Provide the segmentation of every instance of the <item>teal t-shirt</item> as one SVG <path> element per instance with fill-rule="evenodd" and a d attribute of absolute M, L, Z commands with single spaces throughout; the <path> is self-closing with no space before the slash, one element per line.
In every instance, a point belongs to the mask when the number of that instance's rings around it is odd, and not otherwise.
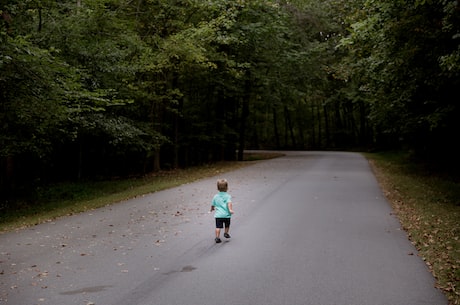
<path fill-rule="evenodd" d="M 231 195 L 226 192 L 219 192 L 219 193 L 215 195 L 212 201 L 212 206 L 216 207 L 215 208 L 215 212 L 214 217 L 217 218 L 230 218 L 231 214 L 228 207 L 228 203 L 231 202 Z"/>

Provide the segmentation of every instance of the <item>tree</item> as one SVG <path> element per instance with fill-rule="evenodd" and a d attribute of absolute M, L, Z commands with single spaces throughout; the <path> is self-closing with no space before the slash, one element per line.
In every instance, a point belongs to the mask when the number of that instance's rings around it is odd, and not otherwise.
<path fill-rule="evenodd" d="M 69 115 L 66 107 L 69 91 L 79 84 L 75 81 L 76 71 L 70 67 L 63 61 L 56 57 L 52 50 L 43 49 L 34 45 L 28 37 L 15 33 L 12 26 L 15 16 L 9 13 L 9 10 L 3 10 L 4 22 L 0 23 L 0 67 L 1 71 L 0 84 L 0 115 L 1 127 L 0 136 L 0 157 L 2 161 L 0 187 L 5 193 L 13 187 L 15 178 L 24 175 L 28 177 L 35 177 L 34 172 L 41 168 L 33 166 L 34 162 L 39 163 L 46 159 L 56 143 L 69 136 L 63 129 L 63 125 Z"/>
<path fill-rule="evenodd" d="M 354 79 L 359 80 L 358 85 L 362 90 L 370 107 L 370 122 L 374 129 L 377 144 L 387 146 L 404 145 L 412 149 L 421 156 L 436 158 L 437 152 L 444 151 L 457 152 L 449 140 L 454 136 L 453 131 L 458 129 L 458 125 L 453 118 L 458 116 L 458 108 L 453 90 L 458 84 L 458 71 L 456 71 L 455 55 L 458 50 L 458 44 L 455 40 L 455 36 L 458 31 L 458 24 L 454 24 L 452 3 L 424 1 L 367 1 L 364 8 L 368 15 L 362 16 L 352 24 L 351 35 L 343 40 L 342 45 L 348 46 L 351 56 L 350 63 L 354 65 Z M 449 67 L 444 63 L 447 58 L 454 59 Z"/>
<path fill-rule="evenodd" d="M 9 3 L 3 10 L 1 54 L 2 75 L 0 82 L 2 89 L 2 145 L 2 180 L 10 179 L 14 172 L 16 176 L 47 178 L 42 174 L 30 174 L 43 168 L 68 169 L 78 165 L 74 175 L 81 177 L 84 155 L 88 161 L 96 154 L 94 149 L 98 144 L 100 153 L 107 151 L 103 146 L 109 147 L 109 151 L 127 144 L 149 147 L 145 134 L 132 120 L 114 117 L 116 108 L 131 102 L 130 84 L 140 66 L 138 57 L 143 51 L 143 45 L 133 31 L 133 24 L 123 19 L 118 10 L 117 2 L 86 1 L 77 5 L 73 2 L 35 1 Z M 84 147 L 88 137 L 93 138 L 98 134 L 99 140 L 92 143 L 93 147 Z M 75 155 L 74 162 L 63 156 Z M 93 133 L 97 118 L 98 133 Z M 18 170 L 11 170 L 13 162 Z M 20 172 L 20 168 L 27 168 L 27 172 Z M 53 171 L 46 170 L 50 175 Z"/>

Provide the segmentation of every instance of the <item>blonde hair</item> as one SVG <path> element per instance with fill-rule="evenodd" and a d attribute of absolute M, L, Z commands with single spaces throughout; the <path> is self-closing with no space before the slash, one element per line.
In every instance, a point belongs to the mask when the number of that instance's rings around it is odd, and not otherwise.
<path fill-rule="evenodd" d="M 217 189 L 222 192 L 226 192 L 228 189 L 228 183 L 226 179 L 221 179 L 217 181 Z"/>

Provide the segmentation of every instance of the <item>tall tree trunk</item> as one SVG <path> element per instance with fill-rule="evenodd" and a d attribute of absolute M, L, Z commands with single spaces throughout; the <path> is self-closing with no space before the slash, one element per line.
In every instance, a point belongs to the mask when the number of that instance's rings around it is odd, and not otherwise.
<path fill-rule="evenodd" d="M 81 138 L 78 142 L 78 162 L 77 175 L 77 179 L 80 180 L 82 179 L 83 171 L 83 142 Z"/>
<path fill-rule="evenodd" d="M 238 161 L 243 161 L 244 151 L 245 147 L 246 133 L 246 124 L 247 118 L 249 114 L 249 96 L 245 96 L 243 99 L 241 122 L 240 124 L 239 137 L 238 157 Z"/>
<path fill-rule="evenodd" d="M 156 172 L 157 172 L 161 170 L 160 155 L 160 148 L 156 149 L 155 150 L 153 156 L 153 171 Z"/>
<path fill-rule="evenodd" d="M 311 136 L 312 134 L 311 146 L 315 148 L 316 146 L 316 135 L 315 110 L 315 103 L 313 102 L 310 103 L 311 107 L 311 118 L 312 116 L 311 125 Z"/>
<path fill-rule="evenodd" d="M 178 169 L 179 165 L 179 145 L 180 115 L 182 112 L 182 110 L 184 102 L 184 97 L 180 97 L 176 109 L 176 110 L 173 114 L 173 122 L 174 126 L 173 127 L 174 129 L 173 134 L 174 132 L 173 149 L 173 167 Z M 178 73 L 174 72 L 172 75 L 172 79 L 170 83 L 171 85 L 171 90 L 178 87 Z"/>
<path fill-rule="evenodd" d="M 284 109 L 285 113 L 285 117 L 287 130 L 286 133 L 290 132 L 289 133 L 291 140 L 291 144 L 293 148 L 296 148 L 297 144 L 296 145 L 296 140 L 294 134 L 291 117 L 289 110 L 287 106 L 286 105 Z"/>
<path fill-rule="evenodd" d="M 328 147 L 329 149 L 330 143 L 330 133 L 329 118 L 329 114 L 327 108 L 327 106 L 323 106 L 324 118 L 325 128 L 326 147 Z M 320 109 L 320 107 L 317 108 Z"/>
<path fill-rule="evenodd" d="M 275 140 L 276 149 L 280 149 L 281 148 L 280 145 L 279 132 L 278 128 L 277 115 L 277 111 L 276 107 L 273 107 L 273 124 Z"/>
<path fill-rule="evenodd" d="M 321 107 L 320 106 L 320 101 L 317 101 L 316 111 L 316 115 L 318 123 L 318 127 L 317 140 L 318 138 L 317 144 L 317 148 L 323 147 L 322 146 L 322 119 L 320 111 Z"/>
<path fill-rule="evenodd" d="M 179 101 L 177 111 L 174 115 L 174 154 L 173 159 L 174 157 L 173 164 L 174 168 L 179 168 L 179 157 L 180 145 L 179 141 L 180 125 L 180 115 L 182 112 L 184 102 L 182 97 Z"/>
<path fill-rule="evenodd" d="M 42 28 L 42 7 L 39 7 L 38 9 L 39 21 L 38 28 L 38 32 L 41 32 Z"/>
<path fill-rule="evenodd" d="M 365 103 L 361 101 L 357 104 L 359 105 L 359 109 L 360 119 L 359 117 L 360 125 L 360 129 L 359 127 L 360 132 L 359 139 L 360 145 L 367 144 L 365 145 L 369 144 L 369 140 L 367 124 L 366 108 Z"/>
<path fill-rule="evenodd" d="M 250 73 L 248 73 L 245 85 L 244 97 L 242 99 L 242 111 L 240 127 L 239 134 L 238 160 L 239 161 L 243 161 L 246 137 L 246 122 L 249 115 L 249 107 L 250 97 L 251 90 Z"/>
<path fill-rule="evenodd" d="M 152 100 L 151 111 L 151 115 L 150 113 L 151 119 L 152 129 L 160 134 L 161 130 L 161 118 L 160 107 L 159 102 L 153 101 Z M 157 172 L 161 170 L 160 153 L 161 146 L 160 143 L 155 143 L 155 148 L 153 152 L 153 171 Z"/>
<path fill-rule="evenodd" d="M 305 118 L 308 117 L 305 110 L 303 107 L 299 107 L 296 114 L 296 123 L 298 130 L 299 145 L 299 149 L 304 149 L 306 145 L 305 144 L 305 134 L 307 127 L 306 129 Z"/>
<path fill-rule="evenodd" d="M 0 177 L 0 188 L 1 194 L 0 199 L 7 199 L 11 195 L 15 188 L 14 169 L 14 160 L 13 156 L 7 156 L 4 158 L 0 159 L 2 163 L 0 167 L 2 171 Z"/>
<path fill-rule="evenodd" d="M 141 8 L 143 0 L 139 0 L 137 5 L 136 14 L 136 19 L 139 18 Z"/>

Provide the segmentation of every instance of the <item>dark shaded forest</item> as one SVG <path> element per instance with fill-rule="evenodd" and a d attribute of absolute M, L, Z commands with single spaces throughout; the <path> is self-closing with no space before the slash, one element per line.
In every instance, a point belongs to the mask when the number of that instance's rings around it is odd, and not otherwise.
<path fill-rule="evenodd" d="M 460 6 L 458 1 L 400 0 L 299 0 L 293 1 L 267 0 L 9 0 L 0 2 L 0 191 L 2 199 L 11 197 L 24 189 L 61 181 L 72 181 L 143 175 L 150 172 L 197 165 L 215 161 L 241 159 L 244 149 L 323 150 L 406 150 L 422 161 L 459 170 L 457 134 L 460 129 L 459 97 L 460 75 Z"/>

